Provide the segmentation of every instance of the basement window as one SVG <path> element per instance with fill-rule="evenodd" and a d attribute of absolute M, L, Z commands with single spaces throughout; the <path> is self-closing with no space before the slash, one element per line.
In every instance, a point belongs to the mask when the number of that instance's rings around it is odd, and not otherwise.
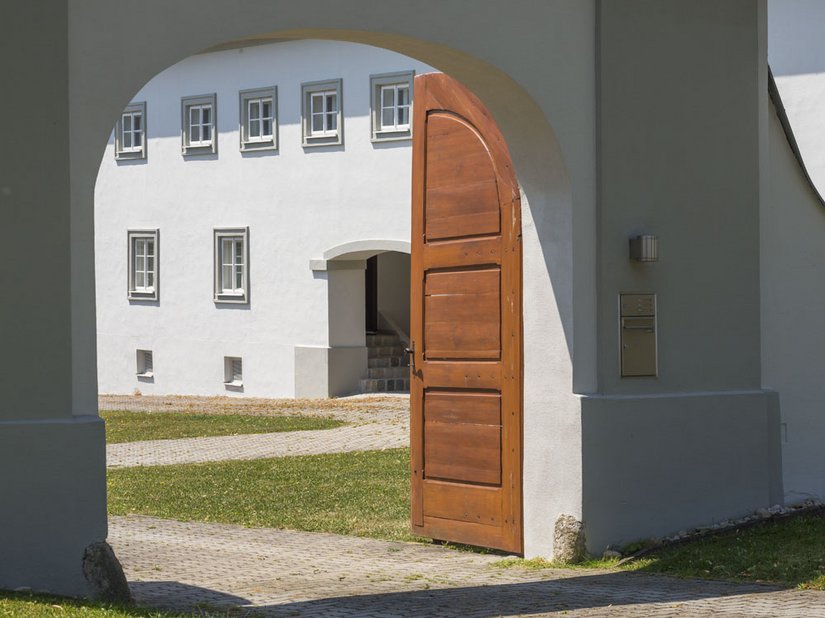
<path fill-rule="evenodd" d="M 238 357 L 224 357 L 224 369 L 225 377 L 224 382 L 226 386 L 235 387 L 239 387 L 243 386 L 243 373 L 242 358 Z"/>
<path fill-rule="evenodd" d="M 150 350 L 137 350 L 137 377 L 142 378 L 150 378 L 154 377 L 153 366 L 153 352 Z"/>

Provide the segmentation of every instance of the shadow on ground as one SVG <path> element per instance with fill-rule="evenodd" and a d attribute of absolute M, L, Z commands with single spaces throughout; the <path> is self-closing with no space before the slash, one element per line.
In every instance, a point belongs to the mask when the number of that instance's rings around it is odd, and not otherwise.
<path fill-rule="evenodd" d="M 255 605 L 255 600 L 175 582 L 135 582 L 129 585 L 139 603 L 150 607 L 202 613 L 205 608 L 236 615 L 246 614 L 268 616 L 381 616 L 404 617 L 436 615 L 487 618 L 504 615 L 537 614 L 564 611 L 610 609 L 610 615 L 648 616 L 658 609 L 673 611 L 674 605 L 705 600 L 714 602 L 684 609 L 692 615 L 734 612 L 740 615 L 776 615 L 786 601 L 777 595 L 775 603 L 765 603 L 766 598 L 758 598 L 758 613 L 752 613 L 747 600 L 741 595 L 759 595 L 783 590 L 774 586 L 676 579 L 671 577 L 628 573 L 610 573 L 524 583 L 508 584 L 333 597 L 304 601 L 288 601 L 277 604 Z M 293 594 L 271 591 L 272 596 L 303 596 L 303 590 Z M 651 608 L 650 604 L 661 604 L 661 608 Z M 825 613 L 825 595 L 821 607 Z M 322 594 L 319 589 L 308 593 Z"/>

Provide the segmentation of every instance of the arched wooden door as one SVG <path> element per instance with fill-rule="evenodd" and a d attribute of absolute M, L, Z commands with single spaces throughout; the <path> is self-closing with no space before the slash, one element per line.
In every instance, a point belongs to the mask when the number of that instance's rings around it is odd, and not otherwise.
<path fill-rule="evenodd" d="M 413 532 L 426 537 L 501 549 L 522 554 L 522 267 L 520 201 L 518 186 L 505 141 L 488 111 L 473 94 L 446 74 L 417 75 L 414 93 L 411 275 L 411 339 L 413 344 L 411 391 L 411 511 Z"/>

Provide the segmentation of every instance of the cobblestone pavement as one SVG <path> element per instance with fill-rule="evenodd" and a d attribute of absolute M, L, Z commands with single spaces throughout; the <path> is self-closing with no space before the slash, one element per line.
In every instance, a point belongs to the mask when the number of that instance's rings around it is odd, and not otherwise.
<path fill-rule="evenodd" d="M 272 529 L 251 529 L 221 524 L 184 523 L 140 516 L 110 517 L 109 540 L 124 565 L 135 598 L 143 605 L 181 611 L 215 612 L 225 616 L 230 608 L 244 608 L 239 614 L 270 616 L 453 616 L 486 618 L 496 616 L 563 614 L 573 616 L 716 616 L 765 617 L 786 616 L 825 617 L 825 593 L 780 589 L 767 586 L 684 580 L 635 573 L 604 571 L 502 569 L 492 565 L 501 557 L 453 550 L 437 546 Z"/>
<path fill-rule="evenodd" d="M 111 468 L 138 466 L 152 466 L 230 460 L 245 460 L 289 456 L 344 452 L 405 447 L 409 445 L 409 429 L 407 424 L 372 423 L 331 429 L 258 434 L 134 442 L 107 445 L 107 465 Z"/>
<path fill-rule="evenodd" d="M 214 413 L 322 415 L 346 421 L 352 425 L 331 429 L 244 435 L 133 442 L 107 445 L 107 465 L 112 468 L 193 463 L 227 460 L 241 460 L 404 447 L 409 445 L 409 396 L 382 396 L 351 397 L 332 400 L 241 400 L 228 398 L 103 396 L 100 400 L 101 409 L 123 409 L 137 411 L 156 411 Z"/>

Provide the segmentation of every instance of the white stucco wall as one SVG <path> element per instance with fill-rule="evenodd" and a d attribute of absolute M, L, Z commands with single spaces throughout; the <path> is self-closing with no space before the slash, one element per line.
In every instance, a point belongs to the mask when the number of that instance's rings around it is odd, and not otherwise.
<path fill-rule="evenodd" d="M 816 190 L 808 182 L 773 111 L 770 135 L 770 193 L 761 210 L 762 379 L 765 387 L 778 391 L 781 404 L 783 479 L 786 500 L 791 503 L 813 497 L 825 501 L 825 459 L 822 455 L 822 440 L 825 435 L 825 391 L 821 385 L 825 372 L 825 290 L 820 283 L 822 267 L 825 262 L 825 209 L 816 194 L 825 192 L 825 42 L 821 33 L 825 22 L 825 4 L 814 0 L 769 0 L 769 61 L 787 118 L 805 167 Z"/>
<path fill-rule="evenodd" d="M 822 35 L 825 18 L 825 3 L 815 0 L 769 0 L 768 56 L 771 69 L 782 97 L 782 101 L 807 169 L 820 193 L 825 191 L 825 136 L 825 116 L 822 111 L 825 100 L 825 42 Z"/>
<path fill-rule="evenodd" d="M 96 252 L 99 391 L 114 393 L 230 394 L 275 397 L 294 396 L 294 347 L 363 346 L 363 280 L 360 294 L 343 294 L 336 289 L 364 271 L 331 271 L 322 276 L 310 270 L 309 262 L 333 246 L 364 239 L 409 241 L 410 183 L 410 141 L 370 143 L 370 74 L 415 70 L 417 74 L 434 70 L 425 64 L 387 50 L 357 44 L 326 41 L 294 41 L 195 55 L 161 72 L 134 95 L 133 100 L 147 102 L 148 159 L 116 162 L 112 137 L 102 160 L 95 191 L 95 248 Z M 213 227 L 250 227 L 250 304 L 232 305 L 213 302 Z M 344 145 L 304 149 L 301 144 L 301 82 L 343 78 Z M 278 86 L 279 151 L 241 154 L 238 134 L 239 90 Z M 127 300 L 127 229 L 159 229 L 159 302 Z M 218 155 L 183 158 L 180 150 L 180 97 L 216 92 Z M 244 383 L 242 391 L 224 388 L 223 356 L 243 357 Z M 135 349 L 153 350 L 154 380 L 136 377 Z"/>
<path fill-rule="evenodd" d="M 763 380 L 766 387 L 778 391 L 781 403 L 783 476 L 786 502 L 798 502 L 808 498 L 825 499 L 825 460 L 821 443 L 825 434 L 825 391 L 822 386 L 822 377 L 825 373 L 825 289 L 819 284 L 825 257 L 825 210 L 806 181 L 775 116 L 771 125 L 770 142 L 771 195 L 762 209 L 762 258 Z"/>

